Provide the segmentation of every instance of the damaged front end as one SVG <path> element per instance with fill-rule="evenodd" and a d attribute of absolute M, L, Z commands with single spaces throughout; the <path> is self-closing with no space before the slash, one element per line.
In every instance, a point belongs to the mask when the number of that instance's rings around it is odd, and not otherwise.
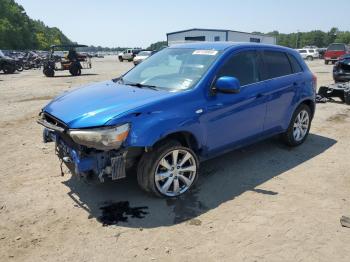
<path fill-rule="evenodd" d="M 97 176 L 102 183 L 107 176 L 114 180 L 120 179 L 126 177 L 126 168 L 132 165 L 139 153 L 140 149 L 126 149 L 121 146 L 128 134 L 128 124 L 115 127 L 108 127 L 89 129 L 69 129 L 65 123 L 46 113 L 41 113 L 41 117 L 37 122 L 44 126 L 43 135 L 43 139 L 44 143 L 55 142 L 55 150 L 58 157 L 68 168 L 72 174 L 85 177 L 89 175 Z"/>

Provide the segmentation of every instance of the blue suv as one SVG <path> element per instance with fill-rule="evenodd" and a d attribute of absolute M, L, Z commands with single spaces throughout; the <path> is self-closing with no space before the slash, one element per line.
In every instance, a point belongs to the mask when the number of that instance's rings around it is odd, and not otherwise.
<path fill-rule="evenodd" d="M 199 177 L 199 162 L 226 152 L 278 134 L 290 146 L 299 146 L 307 138 L 315 110 L 315 99 L 316 79 L 296 51 L 284 47 L 260 44 L 219 42 L 179 45 L 164 49 L 120 77 L 112 80 L 86 86 L 60 95 L 43 108 L 38 121 L 44 128 L 44 142 L 55 142 L 57 155 L 67 166 L 73 174 L 81 176 L 95 175 L 102 183 L 107 177 L 114 180 L 123 178 L 132 171 L 136 171 L 138 182 L 142 189 L 161 197 L 176 197 L 188 191 Z"/>

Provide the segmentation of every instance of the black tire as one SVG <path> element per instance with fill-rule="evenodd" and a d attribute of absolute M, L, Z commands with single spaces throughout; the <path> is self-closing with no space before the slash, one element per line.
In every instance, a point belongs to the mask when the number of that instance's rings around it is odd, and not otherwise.
<path fill-rule="evenodd" d="M 23 70 L 23 66 L 21 65 L 16 65 L 16 69 L 18 72 L 22 72 Z"/>
<path fill-rule="evenodd" d="M 309 132 L 311 125 L 312 117 L 311 110 L 309 106 L 305 104 L 301 104 L 295 111 L 292 116 L 291 121 L 286 132 L 282 134 L 282 138 L 285 144 L 291 147 L 295 147 L 301 145 L 306 139 L 309 133 Z M 293 134 L 294 128 L 294 124 L 296 120 L 297 117 L 301 111 L 303 111 L 307 112 L 309 118 L 308 125 L 306 133 L 302 139 L 298 141 L 295 139 Z"/>
<path fill-rule="evenodd" d="M 24 63 L 23 68 L 25 69 L 23 70 L 27 70 L 31 69 L 31 67 L 28 63 Z"/>
<path fill-rule="evenodd" d="M 3 72 L 6 74 L 13 74 L 15 72 L 16 68 L 14 65 L 9 64 L 5 64 L 3 67 Z"/>
<path fill-rule="evenodd" d="M 344 91 L 344 100 L 345 104 L 350 105 L 350 89 L 348 89 Z"/>
<path fill-rule="evenodd" d="M 314 58 L 311 56 L 307 56 L 306 60 L 307 59 L 309 61 L 313 61 Z"/>
<path fill-rule="evenodd" d="M 160 143 L 156 146 L 150 151 L 144 153 L 138 165 L 137 172 L 137 178 L 139 186 L 145 191 L 150 193 L 158 197 L 164 197 L 166 198 L 179 196 L 189 191 L 197 181 L 199 174 L 199 162 L 197 157 L 195 153 L 190 149 L 181 145 L 180 143 L 174 140 L 167 140 Z M 155 174 L 158 164 L 165 155 L 174 150 L 184 150 L 192 155 L 194 160 L 195 160 L 196 170 L 195 176 L 192 183 L 185 192 L 175 196 L 169 196 L 160 192 L 157 188 L 155 180 Z"/>
<path fill-rule="evenodd" d="M 43 72 L 46 77 L 54 77 L 55 73 L 53 69 L 51 68 L 45 68 L 44 67 Z"/>
<path fill-rule="evenodd" d="M 328 92 L 328 87 L 324 86 L 321 86 L 318 91 L 318 95 L 319 95 L 323 97 L 328 97 L 327 90 Z"/>
<path fill-rule="evenodd" d="M 329 60 L 325 60 L 325 64 L 328 65 L 329 64 Z"/>
<path fill-rule="evenodd" d="M 75 66 L 73 66 L 73 67 L 69 69 L 70 74 L 73 76 L 77 76 L 81 75 L 81 69 L 79 67 Z"/>
<path fill-rule="evenodd" d="M 123 62 L 123 58 L 122 57 L 118 57 L 119 61 L 122 62 Z"/>
<path fill-rule="evenodd" d="M 332 61 L 332 65 L 334 65 L 336 61 Z"/>

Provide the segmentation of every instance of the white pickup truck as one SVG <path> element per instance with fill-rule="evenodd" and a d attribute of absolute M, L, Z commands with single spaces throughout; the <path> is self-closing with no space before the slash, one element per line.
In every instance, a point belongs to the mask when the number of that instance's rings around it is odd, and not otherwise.
<path fill-rule="evenodd" d="M 118 56 L 119 61 L 122 62 L 125 60 L 129 61 L 129 62 L 133 61 L 133 58 L 141 51 L 143 50 L 141 49 L 128 49 L 124 50 L 122 53 L 121 52 Z"/>

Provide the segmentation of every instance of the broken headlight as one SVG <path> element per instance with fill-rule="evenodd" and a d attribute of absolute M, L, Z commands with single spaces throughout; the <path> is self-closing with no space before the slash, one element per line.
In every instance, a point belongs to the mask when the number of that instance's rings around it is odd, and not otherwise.
<path fill-rule="evenodd" d="M 127 123 L 119 126 L 98 128 L 94 129 L 70 130 L 68 133 L 75 143 L 100 150 L 107 150 L 118 149 L 127 137 L 131 126 Z"/>

